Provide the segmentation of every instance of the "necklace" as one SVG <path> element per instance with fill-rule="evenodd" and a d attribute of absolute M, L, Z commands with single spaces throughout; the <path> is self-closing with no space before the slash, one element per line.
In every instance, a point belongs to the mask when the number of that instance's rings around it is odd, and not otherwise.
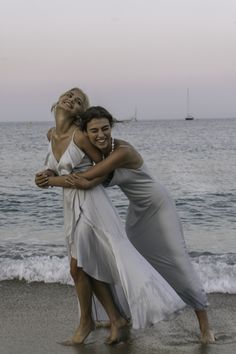
<path fill-rule="evenodd" d="M 102 156 L 102 160 L 103 160 L 110 155 L 111 155 L 114 150 L 115 144 L 115 139 L 111 137 L 111 150 L 107 156 L 106 157 L 103 153 Z"/>
<path fill-rule="evenodd" d="M 115 139 L 111 137 L 111 150 L 109 154 L 110 155 L 114 150 L 115 143 Z"/>

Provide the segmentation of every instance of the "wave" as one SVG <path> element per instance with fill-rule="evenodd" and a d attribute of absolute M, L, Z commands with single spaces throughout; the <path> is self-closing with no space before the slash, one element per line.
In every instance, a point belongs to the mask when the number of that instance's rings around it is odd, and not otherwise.
<path fill-rule="evenodd" d="M 222 254 L 214 255 L 210 253 L 199 255 L 192 258 L 193 264 L 196 270 L 199 275 L 205 290 L 208 293 L 217 292 L 233 294 L 236 294 L 236 254 Z"/>
<path fill-rule="evenodd" d="M 24 280 L 28 282 L 34 282 L 57 283 L 74 285 L 70 276 L 69 269 L 69 264 L 67 256 L 57 255 L 50 256 L 46 255 L 28 256 L 19 258 L 19 257 L 12 258 L 6 256 L 0 260 L 0 281 L 14 279 Z M 191 259 L 196 270 L 200 277 L 204 288 L 207 293 L 218 292 L 223 293 L 236 294 L 236 254 L 219 254 L 217 255 L 208 253 L 206 254 L 191 254 Z"/>
<path fill-rule="evenodd" d="M 23 259 L 16 259 L 6 258 L 0 261 L 0 281 L 6 280 L 10 280 L 15 279 L 24 280 L 28 282 L 36 282 L 55 283 L 68 284 L 72 285 L 73 282 L 70 276 L 69 269 L 68 257 L 48 256 L 37 256 L 35 257 L 30 257 Z"/>

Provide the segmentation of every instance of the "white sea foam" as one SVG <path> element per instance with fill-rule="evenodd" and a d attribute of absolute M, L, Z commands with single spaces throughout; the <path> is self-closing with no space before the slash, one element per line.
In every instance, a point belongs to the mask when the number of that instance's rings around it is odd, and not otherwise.
<path fill-rule="evenodd" d="M 69 271 L 68 257 L 46 256 L 36 256 L 22 259 L 5 258 L 0 261 L 0 281 L 4 280 L 13 279 L 25 280 L 29 282 L 39 282 L 52 283 L 73 284 Z M 206 256 L 202 256 L 193 258 L 193 264 L 201 279 L 203 286 L 207 293 L 216 292 L 235 294 L 236 292 L 236 264 L 231 261 L 229 255 L 215 256 Z"/>
<path fill-rule="evenodd" d="M 235 294 L 236 292 L 236 263 L 231 261 L 231 258 L 235 259 L 235 255 L 221 255 L 215 256 L 217 255 L 212 256 L 208 255 L 209 256 L 202 255 L 196 261 L 194 258 L 193 264 L 199 275 L 205 290 L 208 293 L 217 292 Z"/>
<path fill-rule="evenodd" d="M 67 257 L 60 258 L 55 256 L 37 256 L 19 260 L 5 259 L 0 262 L 0 281 L 4 280 L 13 279 L 25 280 L 29 282 L 39 282 L 52 283 L 73 284 L 69 271 L 69 265 Z"/>

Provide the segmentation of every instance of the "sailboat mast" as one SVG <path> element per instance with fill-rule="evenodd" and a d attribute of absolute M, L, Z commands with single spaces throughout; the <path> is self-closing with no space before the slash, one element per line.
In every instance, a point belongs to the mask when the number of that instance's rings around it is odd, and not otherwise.
<path fill-rule="evenodd" d="M 137 120 L 137 105 L 135 105 L 135 113 L 134 116 L 136 122 Z"/>
<path fill-rule="evenodd" d="M 187 88 L 187 115 L 185 119 L 186 120 L 193 120 L 194 118 L 191 114 L 190 116 L 189 109 L 189 88 Z"/>
<path fill-rule="evenodd" d="M 187 118 L 189 115 L 189 88 L 187 88 Z"/>

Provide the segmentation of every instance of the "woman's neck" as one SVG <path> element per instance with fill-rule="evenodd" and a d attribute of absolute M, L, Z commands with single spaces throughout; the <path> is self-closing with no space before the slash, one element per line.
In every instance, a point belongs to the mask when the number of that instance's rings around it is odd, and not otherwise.
<path fill-rule="evenodd" d="M 56 132 L 58 135 L 62 135 L 67 134 L 73 125 L 73 121 L 72 117 L 67 114 L 66 113 L 64 110 L 60 109 L 59 108 L 56 112 L 55 116 L 56 128 Z"/>

